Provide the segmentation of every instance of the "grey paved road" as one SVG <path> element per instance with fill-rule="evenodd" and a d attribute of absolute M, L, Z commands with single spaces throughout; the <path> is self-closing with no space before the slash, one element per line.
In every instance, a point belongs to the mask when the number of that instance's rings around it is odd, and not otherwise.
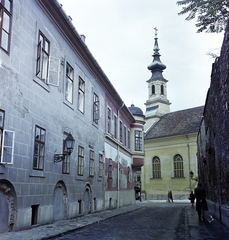
<path fill-rule="evenodd" d="M 182 211 L 184 211 L 184 207 L 178 206 L 159 207 L 155 206 L 156 207 L 148 207 L 126 214 L 114 217 L 110 219 L 93 224 L 84 228 L 80 229 L 59 237 L 52 238 L 58 240 L 73 240 L 81 239 L 79 240 L 101 239 L 113 239 L 117 240 L 122 239 L 126 240 L 130 239 L 133 240 L 138 239 L 150 240 L 154 239 L 163 240 L 178 239 L 179 234 L 184 235 L 184 230 L 177 231 L 180 224 L 181 224 L 180 220 L 182 215 Z"/>

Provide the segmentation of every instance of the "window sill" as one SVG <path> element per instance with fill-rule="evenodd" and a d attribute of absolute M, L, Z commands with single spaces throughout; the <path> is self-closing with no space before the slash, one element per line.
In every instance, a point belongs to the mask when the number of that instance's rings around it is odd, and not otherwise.
<path fill-rule="evenodd" d="M 50 92 L 50 88 L 49 85 L 45 84 L 43 81 L 38 78 L 34 78 L 33 81 L 39 85 L 48 92 Z"/>
<path fill-rule="evenodd" d="M 150 178 L 150 180 L 162 180 L 162 178 Z"/>

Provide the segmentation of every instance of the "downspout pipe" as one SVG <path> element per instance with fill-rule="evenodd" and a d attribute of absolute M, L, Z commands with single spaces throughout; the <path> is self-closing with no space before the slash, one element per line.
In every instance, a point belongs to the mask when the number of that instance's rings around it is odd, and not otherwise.
<path fill-rule="evenodd" d="M 126 104 L 122 103 L 121 107 L 118 110 L 117 114 L 118 116 L 117 115 L 118 125 L 117 123 L 118 127 L 118 139 L 117 154 L 118 167 L 117 172 L 117 208 L 121 207 L 120 206 L 120 196 L 119 192 L 120 188 L 120 164 L 119 159 L 120 155 L 119 157 L 120 153 L 119 155 L 120 149 L 119 151 L 120 137 L 120 111 L 124 106 Z"/>
<path fill-rule="evenodd" d="M 188 150 L 188 158 L 189 170 L 189 174 L 191 170 L 190 155 L 190 148 L 188 135 L 186 133 L 186 139 Z M 191 183 L 191 179 L 189 176 L 189 183 L 190 193 L 192 190 Z"/>

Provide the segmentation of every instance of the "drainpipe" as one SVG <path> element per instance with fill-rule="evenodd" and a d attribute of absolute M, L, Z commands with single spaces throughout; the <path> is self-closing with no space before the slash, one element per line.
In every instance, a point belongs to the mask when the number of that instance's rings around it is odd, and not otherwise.
<path fill-rule="evenodd" d="M 189 174 L 191 170 L 190 161 L 190 148 L 188 135 L 186 133 L 186 139 L 188 150 L 188 158 L 189 170 Z M 191 179 L 189 176 L 189 181 L 190 193 L 192 190 L 191 183 Z"/>
<path fill-rule="evenodd" d="M 118 127 L 118 139 L 117 154 L 118 165 L 117 174 L 117 208 L 119 208 L 120 202 L 120 196 L 119 192 L 120 188 L 120 166 L 119 157 L 119 153 L 120 149 L 119 151 L 120 135 L 120 119 L 119 121 L 120 110 L 124 107 L 124 103 L 122 103 L 122 105 L 118 110 L 117 116 L 118 124 L 117 123 Z"/>

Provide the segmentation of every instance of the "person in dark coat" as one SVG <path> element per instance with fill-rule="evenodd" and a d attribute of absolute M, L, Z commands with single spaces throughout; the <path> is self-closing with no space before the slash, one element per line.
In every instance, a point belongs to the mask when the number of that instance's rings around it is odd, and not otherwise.
<path fill-rule="evenodd" d="M 190 203 L 191 201 L 191 206 L 194 207 L 195 194 L 194 194 L 192 190 L 189 197 Z"/>
<path fill-rule="evenodd" d="M 206 194 L 205 189 L 202 187 L 201 183 L 198 183 L 198 185 L 194 192 L 195 192 L 196 202 L 196 211 L 198 212 L 198 216 L 200 220 L 202 216 L 202 220 L 206 220 L 205 219 L 204 213 L 207 209 L 208 211 L 206 199 Z"/>

